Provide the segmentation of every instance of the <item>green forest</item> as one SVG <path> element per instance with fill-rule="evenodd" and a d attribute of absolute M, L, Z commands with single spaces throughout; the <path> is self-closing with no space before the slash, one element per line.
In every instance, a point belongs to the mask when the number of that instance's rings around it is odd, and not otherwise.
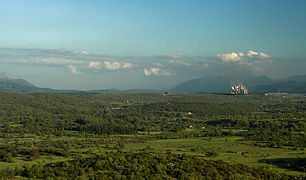
<path fill-rule="evenodd" d="M 304 96 L 283 96 L 258 94 L 244 95 L 198 94 L 126 93 L 88 93 L 58 94 L 36 93 L 31 94 L 13 93 L 0 93 L 0 177 L 5 178 L 27 178 L 50 179 L 58 178 L 71 179 L 189 179 L 290 179 L 305 178 L 306 164 L 306 139 L 304 133 L 306 129 L 306 105 Z"/>

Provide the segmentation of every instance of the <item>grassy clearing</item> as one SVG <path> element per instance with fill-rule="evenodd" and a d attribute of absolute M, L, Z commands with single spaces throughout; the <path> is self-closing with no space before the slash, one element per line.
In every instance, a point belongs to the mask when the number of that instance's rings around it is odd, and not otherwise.
<path fill-rule="evenodd" d="M 170 151 L 174 153 L 185 153 L 185 154 L 198 156 L 206 159 L 221 160 L 231 163 L 241 163 L 253 167 L 267 167 L 276 171 L 293 175 L 300 176 L 304 174 L 297 171 L 281 168 L 275 165 L 259 162 L 260 159 L 296 158 L 305 158 L 306 154 L 305 150 L 301 149 L 285 148 L 272 148 L 255 146 L 249 141 L 245 141 L 240 137 L 207 137 L 203 138 L 177 139 L 155 140 L 149 141 L 142 143 L 127 142 L 122 150 L 127 151 L 141 151 L 144 149 L 148 149 L 159 152 L 165 152 Z M 69 142 L 74 144 L 73 146 L 67 145 L 71 151 L 73 151 L 82 156 L 89 156 L 115 150 L 116 144 L 124 139 L 124 140 L 133 139 L 133 137 L 141 137 L 142 135 L 147 136 L 146 132 L 141 135 L 116 135 L 95 137 L 95 136 L 86 138 L 74 137 L 49 137 L 49 140 L 54 141 L 59 143 L 64 142 Z M 4 169 L 8 167 L 20 167 L 24 165 L 30 165 L 38 163 L 44 164 L 72 159 L 74 157 L 67 157 L 50 155 L 46 156 L 42 156 L 30 162 L 22 157 L 13 157 L 14 162 L 0 162 L 0 169 Z M 37 137 L 24 135 L 26 136 L 23 138 L 15 138 L 5 142 L 1 137 L 0 142 L 12 144 L 18 142 L 28 142 L 29 146 L 33 142 L 38 142 L 43 140 Z M 218 155 L 207 157 L 208 152 L 214 152 Z M 159 132 L 150 132 L 158 134 Z"/>
<path fill-rule="evenodd" d="M 190 155 L 194 155 L 209 159 L 215 159 L 222 160 L 226 161 L 230 163 L 241 163 L 249 166 L 256 167 L 267 167 L 273 170 L 293 175 L 303 175 L 303 173 L 286 169 L 280 168 L 274 165 L 263 163 L 257 162 L 261 159 L 291 158 L 305 158 L 306 154 L 304 150 L 293 150 L 286 148 L 276 148 L 260 147 L 251 145 L 250 142 L 243 141 L 243 139 L 239 137 L 229 137 L 225 138 L 221 137 L 222 138 L 205 138 L 183 139 L 177 139 L 159 140 L 149 141 L 145 143 L 133 143 L 127 144 L 124 150 L 133 150 L 135 151 L 144 149 L 149 147 L 151 149 L 158 151 L 164 152 L 168 150 L 175 153 L 185 153 Z M 205 153 L 208 151 L 212 151 L 217 152 L 218 156 L 214 157 L 206 157 Z"/>
<path fill-rule="evenodd" d="M 0 162 L 0 169 L 12 168 L 26 166 L 24 165 L 28 165 L 30 166 L 34 164 L 46 164 L 55 162 L 66 161 L 71 159 L 72 158 L 68 158 L 59 156 L 53 156 L 47 155 L 49 156 L 42 156 L 39 158 L 35 160 L 31 161 L 24 160 L 24 158 L 22 157 L 17 157 L 13 158 L 14 162 Z"/>

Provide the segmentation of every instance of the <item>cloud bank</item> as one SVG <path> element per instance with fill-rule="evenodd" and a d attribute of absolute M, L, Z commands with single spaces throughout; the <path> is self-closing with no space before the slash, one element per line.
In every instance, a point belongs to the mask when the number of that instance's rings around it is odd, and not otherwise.
<path fill-rule="evenodd" d="M 221 75 L 230 74 L 234 72 L 254 74 L 264 73 L 262 66 L 273 62 L 273 57 L 263 52 L 257 52 L 253 50 L 249 50 L 248 52 L 241 52 L 221 53 L 214 56 L 203 56 L 176 54 L 168 54 L 156 56 L 139 57 L 135 56 L 131 57 L 117 56 L 111 56 L 103 55 L 82 50 L 45 49 L 25 48 L 8 48 L 4 47 L 0 49 L 0 63 L 18 64 L 48 66 L 69 68 L 70 72 L 75 75 L 82 75 L 95 73 L 97 75 L 105 73 L 116 73 L 123 74 L 129 72 L 143 72 L 137 76 L 149 77 L 150 76 L 163 76 L 174 77 L 182 79 L 201 77 L 209 75 Z"/>
<path fill-rule="evenodd" d="M 182 81 L 208 76 L 217 76 L 221 75 L 236 76 L 263 75 L 276 76 L 300 74 L 305 74 L 305 59 L 297 60 L 293 62 L 287 59 L 276 58 L 265 52 L 251 50 L 244 52 L 233 52 L 225 53 L 221 52 L 211 56 L 186 55 L 180 54 L 171 54 L 152 56 L 111 56 L 99 54 L 81 50 L 47 49 L 23 48 L 12 48 L 2 47 L 0 50 L 0 72 L 8 73 L 8 75 L 23 78 L 26 73 L 37 82 L 41 82 L 45 87 L 49 86 L 47 80 L 37 80 L 40 75 L 50 78 L 54 77 L 53 83 L 61 79 L 63 87 L 66 85 L 65 79 L 70 78 L 68 82 L 78 82 L 83 80 L 83 83 L 75 83 L 75 86 L 80 86 L 85 83 L 94 84 L 88 87 L 98 87 L 106 86 L 112 88 L 123 87 L 142 88 L 140 87 L 153 88 L 157 87 L 164 88 L 171 87 Z M 76 76 L 67 76 L 69 73 Z"/>
<path fill-rule="evenodd" d="M 117 70 L 123 68 L 123 69 L 126 68 L 131 68 L 134 66 L 132 65 L 134 64 L 125 62 L 121 62 L 113 61 L 115 62 L 104 61 L 104 63 L 105 67 L 109 70 L 113 70 L 111 71 Z"/>
<path fill-rule="evenodd" d="M 268 59 L 272 57 L 266 54 L 261 52 L 256 52 L 251 50 L 247 53 L 237 52 L 239 53 L 234 52 L 227 54 L 218 54 L 217 56 L 222 62 L 227 63 L 233 63 L 244 64 L 248 64 L 261 61 L 265 59 Z"/>
<path fill-rule="evenodd" d="M 98 70 L 101 69 L 102 64 L 100 62 L 92 61 L 90 63 L 89 61 L 88 67 L 94 69 Z"/>

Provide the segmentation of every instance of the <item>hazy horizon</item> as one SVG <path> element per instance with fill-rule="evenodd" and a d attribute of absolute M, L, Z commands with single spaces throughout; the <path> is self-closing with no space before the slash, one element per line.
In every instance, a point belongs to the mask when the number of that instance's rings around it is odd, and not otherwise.
<path fill-rule="evenodd" d="M 123 89 L 168 89 L 183 81 L 206 76 L 225 75 L 266 75 L 272 78 L 284 78 L 289 76 L 306 74 L 306 2 L 301 0 L 294 1 L 276 0 L 267 1 L 259 0 L 255 2 L 238 0 L 232 1 L 184 1 L 159 0 L 153 1 L 132 0 L 128 1 L 80 1 L 76 0 L 54 1 L 15 0 L 1 2 L 0 19 L 2 28 L 0 30 L 0 74 L 5 74 L 13 78 L 22 78 L 40 87 L 60 89 L 79 89 L 83 90 L 116 88 Z"/>

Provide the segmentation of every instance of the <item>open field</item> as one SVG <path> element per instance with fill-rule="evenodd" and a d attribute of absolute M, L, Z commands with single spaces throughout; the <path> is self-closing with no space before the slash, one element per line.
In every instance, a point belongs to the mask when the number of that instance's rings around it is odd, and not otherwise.
<path fill-rule="evenodd" d="M 137 151 L 142 150 L 148 148 L 155 151 L 160 152 L 158 151 L 164 152 L 169 151 L 181 154 L 182 153 L 198 156 L 207 159 L 214 159 L 223 160 L 227 162 L 234 163 L 241 163 L 249 166 L 256 167 L 266 167 L 283 173 L 287 173 L 293 175 L 304 175 L 304 173 L 281 168 L 275 165 L 264 163 L 259 162 L 260 159 L 269 159 L 292 158 L 306 158 L 306 154 L 305 150 L 293 150 L 289 148 L 279 148 L 259 147 L 251 145 L 249 142 L 243 141 L 243 139 L 239 137 L 221 137 L 219 138 L 205 138 L 183 139 L 179 139 L 159 140 L 149 141 L 145 143 L 135 143 L 127 144 L 124 150 L 132 150 Z M 213 151 L 217 153 L 217 155 L 213 157 L 206 157 L 206 152 L 210 152 Z"/>
<path fill-rule="evenodd" d="M 266 159 L 301 158 L 306 158 L 305 149 L 297 148 L 299 149 L 288 147 L 277 148 L 261 147 L 252 145 L 252 142 L 246 141 L 240 137 L 205 137 L 203 138 L 175 139 L 159 140 L 151 140 L 139 143 L 125 143 L 123 148 L 121 150 L 129 152 L 129 151 L 140 152 L 146 150 L 162 153 L 170 152 L 180 154 L 185 154 L 195 156 L 206 159 L 221 160 L 228 162 L 232 164 L 239 163 L 253 167 L 267 167 L 268 169 L 296 176 L 303 176 L 305 173 L 279 167 L 276 164 L 260 162 L 260 160 Z M 85 157 L 98 154 L 104 154 L 105 152 L 116 151 L 115 146 L 117 142 L 126 142 L 137 137 L 141 137 L 141 135 L 113 135 L 115 136 L 104 137 L 97 137 L 79 138 L 71 137 L 51 138 L 57 142 L 77 142 L 80 146 L 72 148 L 69 150 L 77 153 L 76 154 Z M 13 158 L 13 162 L 2 162 L 0 165 L 0 169 L 4 169 L 10 167 L 21 167 L 25 165 L 41 164 L 45 164 L 74 159 L 71 157 L 67 157 L 51 155 L 42 155 L 37 159 L 30 161 L 21 156 Z M 32 139 L 19 139 L 19 141 L 29 141 Z M 38 137 L 35 141 L 40 141 Z M 160 134 L 156 132 L 152 134 Z"/>

